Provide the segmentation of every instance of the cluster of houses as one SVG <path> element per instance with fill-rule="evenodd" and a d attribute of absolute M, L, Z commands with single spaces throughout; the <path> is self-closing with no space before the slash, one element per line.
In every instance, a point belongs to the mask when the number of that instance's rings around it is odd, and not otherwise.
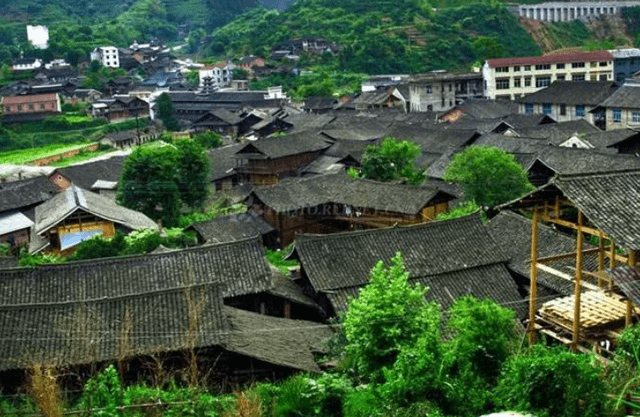
<path fill-rule="evenodd" d="M 462 294 L 491 299 L 514 311 L 533 341 L 541 332 L 577 350 L 591 350 L 608 355 L 622 329 L 638 321 L 640 274 L 636 268 L 640 243 L 640 132 L 633 128 L 640 122 L 640 81 L 628 73 L 620 84 L 612 51 L 507 60 L 489 60 L 479 73 L 434 72 L 420 75 L 372 77 L 358 96 L 345 100 L 313 98 L 296 107 L 278 87 L 263 91 L 169 91 L 178 121 L 193 131 L 220 131 L 230 144 L 209 151 L 211 187 L 232 203 L 244 202 L 248 212 L 191 224 L 199 245 L 185 250 L 158 249 L 150 254 L 17 269 L 15 258 L 0 259 L 0 381 L 22 381 L 25 369 L 35 362 L 53 366 L 82 368 L 114 362 L 127 362 L 130 375 L 143 372 L 145 362 L 162 361 L 175 367 L 187 366 L 184 352 L 196 352 L 198 363 L 222 384 L 257 378 L 273 378 L 299 371 L 319 372 L 330 364 L 316 362 L 335 330 L 329 323 L 368 282 L 370 269 L 401 251 L 412 281 L 429 286 L 428 297 L 446 308 Z M 124 157 L 119 156 L 63 168 L 7 167 L 0 183 L 0 241 L 33 253 L 70 254 L 87 237 L 159 227 L 144 215 L 116 205 L 114 197 Z M 486 224 L 477 213 L 451 220 L 437 220 L 465 197 L 457 185 L 444 182 L 444 172 L 455 155 L 470 146 L 494 146 L 514 155 L 537 189 L 519 199 L 489 210 Z M 349 177 L 346 170 L 361 167 L 364 150 L 388 137 L 409 141 L 422 149 L 416 165 L 425 169 L 425 184 L 419 186 Z M 287 256 L 300 264 L 286 275 L 267 263 L 263 248 L 290 249 Z M 114 96 L 112 108 L 119 106 L 123 118 L 143 115 L 145 98 Z M 487 90 L 512 94 L 512 99 L 487 97 Z M 483 74 L 497 77 L 492 87 Z"/>

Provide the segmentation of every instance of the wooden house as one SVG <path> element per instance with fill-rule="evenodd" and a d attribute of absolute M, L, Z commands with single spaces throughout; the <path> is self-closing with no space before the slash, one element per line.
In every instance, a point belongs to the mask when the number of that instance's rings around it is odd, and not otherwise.
<path fill-rule="evenodd" d="M 153 254 L 42 266 L 31 268 L 0 270 L 0 339 L 0 386 L 21 383 L 26 369 L 34 362 L 89 370 L 92 365 L 117 362 L 131 364 L 130 373 L 143 372 L 140 363 L 153 358 L 164 360 L 177 371 L 184 366 L 185 353 L 195 352 L 199 365 L 214 371 L 215 379 L 211 382 L 223 385 L 250 380 L 285 376 L 297 371 L 320 372 L 312 354 L 322 350 L 322 342 L 333 334 L 332 328 L 307 321 L 271 316 L 239 308 L 235 300 L 243 296 L 251 297 L 273 291 L 282 308 L 291 297 L 283 296 L 287 291 L 276 291 L 271 272 L 265 261 L 262 246 L 254 239 L 219 245 L 209 245 L 183 250 Z M 299 304 L 291 301 L 288 312 L 296 315 Z"/>
<path fill-rule="evenodd" d="M 352 179 L 343 173 L 308 178 L 287 180 L 274 187 L 261 187 L 254 189 L 247 201 L 253 211 L 258 213 L 277 230 L 280 245 L 285 246 L 294 240 L 299 233 L 331 233 L 362 228 L 376 228 L 399 224 L 412 224 L 433 220 L 437 215 L 449 211 L 449 202 L 456 197 L 433 186 L 415 186 L 380 182 L 363 179 Z"/>
<path fill-rule="evenodd" d="M 113 237 L 117 229 L 125 233 L 144 228 L 157 228 L 156 224 L 144 214 L 118 205 L 109 198 L 84 190 L 73 184 L 59 194 L 35 208 L 35 224 L 33 228 L 35 239 L 31 240 L 30 253 L 43 251 L 64 255 L 71 254 L 77 244 L 95 235 L 101 235 L 105 237 Z"/>
<path fill-rule="evenodd" d="M 22 213 L 15 211 L 10 211 L 8 212 L 0 213 L 0 244 L 8 244 L 10 248 L 28 246 L 29 242 L 30 230 L 34 223 L 34 222 Z"/>
<path fill-rule="evenodd" d="M 305 132 L 295 134 L 287 135 L 283 137 L 270 137 L 248 143 L 235 153 L 236 170 L 240 176 L 240 182 L 258 185 L 263 184 L 277 184 L 279 180 L 285 177 L 299 176 L 301 169 L 319 156 L 323 151 L 331 145 L 319 136 L 310 135 Z"/>
<path fill-rule="evenodd" d="M 38 94 L 14 96 L 6 96 L 2 97 L 2 121 L 8 123 L 26 121 L 35 121 L 44 120 L 44 118 L 61 113 L 61 105 L 60 96 L 56 93 L 51 94 Z"/>
<path fill-rule="evenodd" d="M 103 118 L 110 122 L 115 121 L 120 121 L 133 118 L 143 118 L 149 116 L 149 103 L 135 96 L 114 96 L 113 98 L 97 100 L 91 107 L 91 115 L 95 118 Z"/>
<path fill-rule="evenodd" d="M 301 275 L 299 285 L 323 306 L 329 315 L 345 310 L 349 299 L 358 296 L 359 290 L 369 282 L 371 269 L 381 260 L 386 262 L 398 252 L 402 254 L 411 282 L 423 284 L 430 288 L 426 298 L 438 301 L 445 310 L 458 297 L 469 294 L 481 298 L 488 298 L 515 310 L 521 318 L 526 314 L 526 305 L 506 267 L 508 259 L 497 246 L 482 224 L 477 214 L 462 218 L 403 227 L 397 227 L 323 235 L 301 235 L 296 239 L 293 256 L 301 262 Z"/>
<path fill-rule="evenodd" d="M 275 229 L 255 212 L 247 212 L 247 213 L 219 216 L 210 221 L 194 223 L 186 229 L 196 231 L 199 243 L 220 243 L 241 240 L 251 237 L 259 236 L 265 246 L 275 248 L 276 236 Z"/>
<path fill-rule="evenodd" d="M 637 288 L 640 283 L 640 276 L 635 272 L 640 244 L 640 192 L 640 170 L 578 175 L 559 175 L 547 184 L 513 202 L 503 205 L 503 209 L 521 210 L 534 216 L 531 226 L 530 283 L 530 319 L 529 332 L 531 341 L 535 340 L 537 333 L 541 332 L 570 345 L 575 350 L 590 350 L 582 345 L 587 344 L 600 349 L 603 342 L 612 342 L 622 328 L 637 321 L 637 309 L 640 304 Z M 540 221 L 575 235 L 575 250 L 542 256 L 543 247 L 540 241 Z M 540 271 L 564 280 L 575 289 L 572 295 L 545 302 L 538 302 L 538 278 Z M 596 256 L 597 262 L 585 262 L 591 254 Z M 587 235 L 595 245 L 591 247 L 587 245 Z M 569 261 L 571 266 L 561 263 L 557 266 L 557 261 Z"/>
<path fill-rule="evenodd" d="M 226 109 L 216 109 L 208 112 L 198 119 L 193 122 L 192 127 L 199 131 L 204 131 L 208 130 L 217 132 L 221 134 L 237 137 L 239 125 L 243 119 L 240 116 Z"/>
<path fill-rule="evenodd" d="M 235 169 L 237 165 L 235 157 L 235 153 L 245 146 L 244 144 L 234 144 L 208 150 L 207 155 L 210 161 L 211 170 L 210 173 L 210 180 L 212 183 L 215 190 L 229 189 L 238 184 L 239 182 L 238 174 Z"/>

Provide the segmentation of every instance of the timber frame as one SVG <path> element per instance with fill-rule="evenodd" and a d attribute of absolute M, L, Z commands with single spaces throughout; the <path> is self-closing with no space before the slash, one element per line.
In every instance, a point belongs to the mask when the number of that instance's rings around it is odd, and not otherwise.
<path fill-rule="evenodd" d="M 627 250 L 623 253 L 611 236 L 588 221 L 580 208 L 566 197 L 559 188 L 547 185 L 511 203 L 505 204 L 502 208 L 516 208 L 532 217 L 530 275 L 530 300 L 527 330 L 530 343 L 535 343 L 538 333 L 542 333 L 570 346 L 572 350 L 588 351 L 582 344 L 591 345 L 594 351 L 599 351 L 604 346 L 608 350 L 610 343 L 618 336 L 621 329 L 632 324 L 637 313 L 636 307 L 630 298 L 621 293 L 611 278 L 609 271 L 621 265 L 636 266 L 637 250 Z M 538 258 L 538 226 L 541 221 L 559 229 L 563 229 L 576 234 L 576 251 Z M 538 271 L 540 271 L 574 282 L 574 295 L 546 302 L 538 309 Z M 553 267 L 553 262 L 575 260 L 575 270 L 573 274 L 568 274 Z M 585 255 L 597 255 L 597 271 L 585 270 L 584 259 Z M 597 237 L 597 247 L 585 247 L 585 236 Z"/>

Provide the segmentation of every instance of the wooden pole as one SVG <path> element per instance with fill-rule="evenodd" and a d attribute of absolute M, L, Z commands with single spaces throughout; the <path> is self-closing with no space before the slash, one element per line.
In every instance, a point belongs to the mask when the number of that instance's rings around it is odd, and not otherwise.
<path fill-rule="evenodd" d="M 616 264 L 615 253 L 616 255 L 616 247 L 613 238 L 611 238 L 610 257 L 610 261 L 609 265 L 610 269 L 614 269 Z M 613 286 L 613 281 L 609 279 L 609 290 L 611 290 Z"/>
<path fill-rule="evenodd" d="M 538 248 L 538 237 L 539 215 L 537 208 L 535 208 L 532 223 L 531 257 L 530 278 L 530 300 L 528 332 L 529 332 L 529 343 L 533 345 L 536 341 L 535 320 L 537 305 L 537 270 Z"/>
<path fill-rule="evenodd" d="M 576 267 L 574 297 L 575 298 L 574 309 L 573 338 L 571 348 L 573 351 L 577 351 L 577 349 L 580 337 L 580 328 L 581 288 L 583 260 L 583 234 L 582 230 L 583 220 L 582 212 L 578 212 L 578 223 Z"/>
<path fill-rule="evenodd" d="M 600 272 L 604 271 L 605 253 L 604 237 L 601 231 L 598 236 L 599 240 L 598 249 L 598 271 Z M 602 280 L 599 275 L 598 277 L 597 284 L 600 289 L 602 286 Z"/>
<path fill-rule="evenodd" d="M 633 301 L 629 298 L 627 298 L 626 303 L 625 328 L 632 325 L 632 317 L 634 308 L 633 305 Z M 634 268 L 636 263 L 635 258 L 635 250 L 629 250 L 628 255 L 628 265 L 632 268 Z"/>

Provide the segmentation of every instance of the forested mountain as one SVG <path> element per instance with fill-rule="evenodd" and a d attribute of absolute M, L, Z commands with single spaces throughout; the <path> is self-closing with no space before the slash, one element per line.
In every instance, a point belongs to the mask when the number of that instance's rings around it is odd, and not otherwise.
<path fill-rule="evenodd" d="M 538 54 L 541 50 L 518 22 L 516 17 L 503 6 L 478 2 L 462 7 L 448 7 L 434 11 L 431 4 L 424 0 L 377 0 L 364 2 L 356 0 L 299 0 L 283 12 L 262 8 L 253 9 L 216 31 L 210 53 L 234 55 L 252 53 L 263 55 L 268 54 L 272 47 L 289 38 L 304 37 L 321 37 L 339 45 L 341 49 L 336 58 L 324 57 L 324 61 L 332 61 L 336 68 L 357 72 L 374 73 L 413 73 L 439 69 L 468 69 L 474 62 L 493 56 L 517 56 Z"/>

